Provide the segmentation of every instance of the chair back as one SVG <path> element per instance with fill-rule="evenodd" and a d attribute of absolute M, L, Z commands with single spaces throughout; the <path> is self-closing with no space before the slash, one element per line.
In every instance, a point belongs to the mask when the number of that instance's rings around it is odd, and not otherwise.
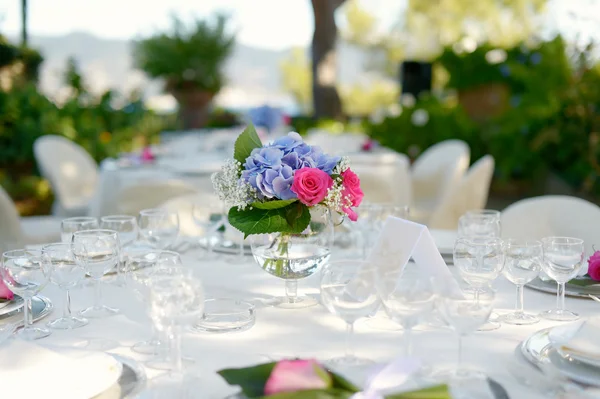
<path fill-rule="evenodd" d="M 34 144 L 34 154 L 41 173 L 50 183 L 54 192 L 59 205 L 57 212 L 67 215 L 71 213 L 84 213 L 95 192 L 98 178 L 98 168 L 96 163 L 83 147 L 64 137 L 53 135 L 45 135 L 37 139 Z"/>
<path fill-rule="evenodd" d="M 530 198 L 519 201 L 506 208 L 501 214 L 503 238 L 528 239 L 539 239 L 549 236 L 561 236 L 574 237 L 583 239 L 587 257 L 594 253 L 594 246 L 600 249 L 600 206 L 577 197 L 548 195 Z"/>
<path fill-rule="evenodd" d="M 457 229 L 459 217 L 470 210 L 484 209 L 487 203 L 490 187 L 495 165 L 494 158 L 490 155 L 485 155 L 472 165 L 460 182 L 459 184 L 451 187 L 448 194 L 434 211 L 428 223 L 429 227 L 435 229 L 447 229 L 452 230 Z"/>

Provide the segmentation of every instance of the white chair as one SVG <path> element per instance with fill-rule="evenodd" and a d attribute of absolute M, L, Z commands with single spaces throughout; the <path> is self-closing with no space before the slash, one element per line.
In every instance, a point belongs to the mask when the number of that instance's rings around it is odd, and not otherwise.
<path fill-rule="evenodd" d="M 567 196 L 553 196 L 549 195 L 524 199 L 511 205 L 504 210 L 501 215 L 503 238 L 528 239 L 539 239 L 549 236 L 563 236 L 574 237 L 583 239 L 588 258 L 594 252 L 593 247 L 595 246 L 600 249 L 600 207 L 583 199 Z"/>
<path fill-rule="evenodd" d="M 197 193 L 197 188 L 177 180 L 172 181 L 146 182 L 122 188 L 116 195 L 116 201 L 113 202 L 114 209 L 104 209 L 104 214 L 116 214 L 137 215 L 141 210 L 145 209 L 158 207 L 170 199 L 190 194 Z"/>
<path fill-rule="evenodd" d="M 410 163 L 409 158 L 402 154 L 390 152 L 391 153 L 359 153 L 350 156 L 351 168 L 359 176 L 361 183 L 361 187 L 365 195 L 365 201 L 372 203 L 386 203 L 404 206 L 412 203 L 412 189 L 409 171 Z"/>
<path fill-rule="evenodd" d="M 413 200 L 411 216 L 417 220 L 424 223 L 428 221 L 433 212 L 448 195 L 450 189 L 459 183 L 470 164 L 470 149 L 464 141 L 458 140 L 445 140 L 430 147 L 412 164 L 411 175 L 413 194 Z"/>
<path fill-rule="evenodd" d="M 480 209 L 484 209 L 488 199 L 490 187 L 495 165 L 494 158 L 490 155 L 486 155 L 473 164 L 459 183 L 451 187 L 447 197 L 443 199 L 439 205 L 432 214 L 428 222 L 428 228 L 435 229 L 455 230 L 458 225 L 458 221 L 461 215 L 470 210 Z"/>
<path fill-rule="evenodd" d="M 95 193 L 98 176 L 98 167 L 92 157 L 80 146 L 65 137 L 52 135 L 46 135 L 37 139 L 34 144 L 34 154 L 41 173 L 50 183 L 56 198 L 53 211 L 55 215 L 66 216 L 78 216 L 87 214 L 89 205 Z"/>
<path fill-rule="evenodd" d="M 60 241 L 60 220 L 52 217 L 29 217 L 21 218 L 12 200 L 3 188 L 0 186 L 0 248 L 7 249 L 15 249 L 26 245 L 48 243 L 56 242 Z"/>

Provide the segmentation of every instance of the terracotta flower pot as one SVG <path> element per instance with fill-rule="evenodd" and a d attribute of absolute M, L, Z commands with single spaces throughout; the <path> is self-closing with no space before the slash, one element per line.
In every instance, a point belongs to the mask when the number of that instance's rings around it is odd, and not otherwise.
<path fill-rule="evenodd" d="M 179 105 L 179 112 L 178 110 L 179 119 L 182 124 L 183 129 L 188 130 L 202 128 L 208 122 L 209 114 L 209 107 L 215 93 L 209 92 L 194 88 L 178 88 L 170 90 L 170 91 L 177 101 Z"/>
<path fill-rule="evenodd" d="M 469 117 L 475 121 L 484 122 L 489 119 L 501 115 L 507 109 L 510 95 L 508 87 L 500 83 L 492 83 L 459 91 L 459 102 L 465 110 Z"/>

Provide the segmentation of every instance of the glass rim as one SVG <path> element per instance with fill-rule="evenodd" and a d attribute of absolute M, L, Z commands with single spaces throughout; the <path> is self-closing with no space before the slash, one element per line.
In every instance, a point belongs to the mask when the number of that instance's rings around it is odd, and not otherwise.
<path fill-rule="evenodd" d="M 489 245 L 493 245 L 498 244 L 503 245 L 504 241 L 501 237 L 472 236 L 466 236 L 462 237 L 459 237 L 456 239 L 455 246 L 460 242 L 466 242 L 467 244 L 480 246 Z"/>
<path fill-rule="evenodd" d="M 579 238 L 574 237 L 560 236 L 548 236 L 550 237 L 545 237 L 541 239 L 542 244 L 553 243 L 565 245 L 579 245 L 584 243 L 584 240 Z"/>
<path fill-rule="evenodd" d="M 43 252 L 48 249 L 50 249 L 56 247 L 62 247 L 64 246 L 69 248 L 70 249 L 72 248 L 72 244 L 69 242 L 56 242 L 52 243 L 44 244 L 41 249 L 42 253 Z"/>
<path fill-rule="evenodd" d="M 79 216 L 75 217 L 71 217 L 67 218 L 61 220 L 61 224 L 66 223 L 77 223 L 94 222 L 98 223 L 98 218 L 94 217 L 84 216 Z"/>
<path fill-rule="evenodd" d="M 542 241 L 538 240 L 524 239 L 519 239 L 509 238 L 511 239 L 506 239 L 504 240 L 504 244 L 508 247 L 539 247 L 543 246 Z"/>
<path fill-rule="evenodd" d="M 498 215 L 498 217 L 501 213 L 501 211 L 490 209 L 473 209 L 465 212 L 465 214 L 474 215 Z"/>
<path fill-rule="evenodd" d="M 147 208 L 149 209 L 144 209 L 139 212 L 139 215 L 145 216 L 147 215 L 149 216 L 161 214 L 171 215 L 175 215 L 179 214 L 175 211 L 171 211 L 165 208 Z"/>
<path fill-rule="evenodd" d="M 109 215 L 105 216 L 101 216 L 100 221 L 115 221 L 132 220 L 136 220 L 136 216 L 126 215 Z"/>
<path fill-rule="evenodd" d="M 84 236 L 89 235 L 96 234 L 104 236 L 109 236 L 114 235 L 118 237 L 118 232 L 114 230 L 108 229 L 90 229 L 86 230 L 82 230 L 75 232 L 72 233 L 73 237 L 78 236 Z"/>
<path fill-rule="evenodd" d="M 2 252 L 2 257 L 11 258 L 20 258 L 24 256 L 27 256 L 26 253 L 39 253 L 41 256 L 42 250 L 40 249 L 30 249 L 23 248 L 19 249 L 14 249 Z M 21 253 L 21 255 L 13 255 L 17 253 Z"/>

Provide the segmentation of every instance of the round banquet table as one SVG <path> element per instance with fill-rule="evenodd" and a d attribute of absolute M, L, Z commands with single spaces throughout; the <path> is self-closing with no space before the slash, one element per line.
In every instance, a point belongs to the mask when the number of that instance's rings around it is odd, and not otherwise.
<path fill-rule="evenodd" d="M 285 357 L 319 358 L 323 359 L 340 355 L 344 352 L 345 324 L 341 319 L 329 313 L 322 305 L 301 309 L 280 309 L 264 305 L 270 298 L 284 294 L 284 282 L 261 270 L 249 256 L 244 264 L 227 262 L 224 258 L 214 261 L 202 261 L 202 249 L 192 249 L 182 255 L 184 264 L 193 269 L 196 275 L 202 279 L 207 297 L 224 297 L 244 299 L 256 303 L 256 324 L 247 331 L 228 334 L 217 334 L 186 332 L 183 341 L 183 354 L 196 360 L 192 370 L 202 381 L 202 392 L 198 392 L 198 398 L 221 399 L 237 390 L 227 385 L 215 372 L 223 368 L 247 366 Z M 91 320 L 87 326 L 71 331 L 56 331 L 38 343 L 94 348 L 112 342 L 111 346 L 100 349 L 132 358 L 142 363 L 150 357 L 133 353 L 129 348 L 136 342 L 148 339 L 151 333 L 150 321 L 136 316 L 143 314 L 143 308 L 126 288 L 108 282 L 103 285 L 104 303 L 121 308 L 122 314 L 108 318 Z M 560 323 L 543 320 L 536 324 L 528 326 L 514 326 L 503 324 L 498 330 L 472 333 L 464 342 L 464 362 L 482 370 L 505 387 L 511 398 L 543 398 L 544 396 L 520 385 L 508 371 L 509 361 L 514 358 L 514 351 L 519 343 L 534 332 Z M 457 358 L 457 339 L 451 330 L 443 328 L 424 327 L 416 329 L 413 339 L 413 353 L 433 366 L 453 366 Z M 382 363 L 402 355 L 402 331 L 375 330 L 361 320 L 356 323 L 353 345 L 356 354 Z M 511 309 L 515 301 L 515 287 L 501 276 L 495 283 L 497 290 L 496 313 L 501 314 Z M 553 295 L 525 289 L 525 310 L 536 313 L 556 306 L 556 299 Z M 597 315 L 600 305 L 592 300 L 566 298 L 567 307 L 585 317 Z M 92 288 L 83 287 L 72 291 L 72 307 L 75 312 L 88 306 L 92 303 Z M 46 321 L 59 317 L 63 302 L 63 293 L 50 284 L 42 293 L 51 299 L 55 306 L 54 312 Z M 319 272 L 299 283 L 299 293 L 318 295 Z M 163 372 L 145 368 L 150 380 Z M 333 258 L 344 259 L 343 253 L 334 253 Z M 455 273 L 454 265 L 450 269 Z"/>

